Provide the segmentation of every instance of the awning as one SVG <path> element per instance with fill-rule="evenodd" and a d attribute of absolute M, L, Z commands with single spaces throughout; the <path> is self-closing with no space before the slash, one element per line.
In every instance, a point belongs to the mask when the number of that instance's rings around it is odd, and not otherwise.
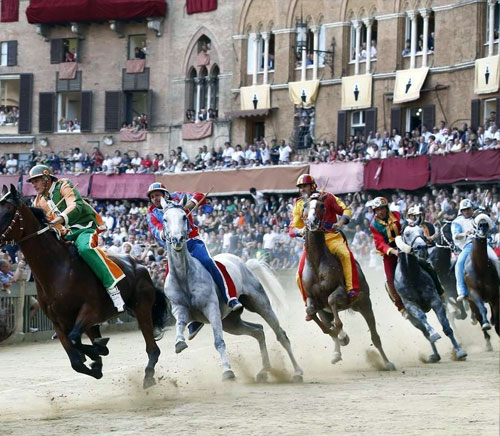
<path fill-rule="evenodd" d="M 342 101 L 341 110 L 357 110 L 372 107 L 372 74 L 364 74 L 360 75 L 342 77 Z"/>
<path fill-rule="evenodd" d="M 244 118 L 257 117 L 266 116 L 272 111 L 277 109 L 279 108 L 268 108 L 268 109 L 246 110 L 239 110 L 233 111 L 228 113 L 227 116 L 231 118 Z"/>
<path fill-rule="evenodd" d="M 396 71 L 396 76 L 394 92 L 393 103 L 397 104 L 417 100 L 420 98 L 420 92 L 429 70 L 428 66 L 427 67 L 416 68 L 405 70 L 400 70 Z"/>
<path fill-rule="evenodd" d="M 165 17 L 167 8 L 166 0 L 31 0 L 26 12 L 28 22 L 32 24 L 43 23 L 47 24 L 54 23 L 83 22 L 98 22 L 112 20 L 126 20 L 143 19 L 153 17 Z"/>
<path fill-rule="evenodd" d="M 475 60 L 475 81 L 474 94 L 480 94 L 493 93 L 499 91 L 500 79 L 500 55 L 483 58 Z"/>
<path fill-rule="evenodd" d="M 0 136 L 0 144 L 32 144 L 34 140 L 34 136 Z"/>

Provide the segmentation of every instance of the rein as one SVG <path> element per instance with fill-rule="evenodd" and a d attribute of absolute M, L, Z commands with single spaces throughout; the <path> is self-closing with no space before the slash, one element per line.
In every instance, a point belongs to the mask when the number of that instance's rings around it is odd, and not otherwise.
<path fill-rule="evenodd" d="M 40 230 L 34 233 L 28 235 L 17 241 L 13 239 L 9 240 L 6 238 L 9 232 L 13 231 L 14 227 L 19 220 L 19 229 L 22 233 L 23 229 L 24 231 L 23 218 L 19 210 L 20 209 L 16 209 L 14 216 L 9 224 L 6 229 L 0 237 L 0 246 L 9 245 L 13 245 L 18 244 L 25 241 L 37 236 L 51 229 L 50 224 Z"/>

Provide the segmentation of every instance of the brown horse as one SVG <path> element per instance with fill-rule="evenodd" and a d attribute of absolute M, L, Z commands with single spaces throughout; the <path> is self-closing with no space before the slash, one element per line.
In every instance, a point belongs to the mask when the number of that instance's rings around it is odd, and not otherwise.
<path fill-rule="evenodd" d="M 353 303 L 349 303 L 346 292 L 342 266 L 338 258 L 331 253 L 325 242 L 325 233 L 323 226 L 324 201 L 327 196 L 323 194 L 308 201 L 305 208 L 307 214 L 306 225 L 306 260 L 302 276 L 304 289 L 311 303 L 308 307 L 307 312 L 319 326 L 325 334 L 330 334 L 334 340 L 335 348 L 332 364 L 341 360 L 340 346 L 349 344 L 349 338 L 343 330 L 343 326 L 338 313 L 349 308 L 360 313 L 364 318 L 368 325 L 371 335 L 372 342 L 379 352 L 387 370 L 395 370 L 395 366 L 389 361 L 382 347 L 381 341 L 376 328 L 376 323 L 369 294 L 369 287 L 359 264 L 357 264 L 361 294 Z"/>
<path fill-rule="evenodd" d="M 102 357 L 110 352 L 106 345 L 109 339 L 100 337 L 99 324 L 118 315 L 103 286 L 85 262 L 78 256 L 76 248 L 68 246 L 56 237 L 56 233 L 50 230 L 42 210 L 28 207 L 23 201 L 15 187 L 11 185 L 10 191 L 4 186 L 0 204 L 0 246 L 10 241 L 18 243 L 34 275 L 40 306 L 51 321 L 75 371 L 100 379 L 102 375 Z M 127 277 L 119 282 L 119 287 L 128 309 L 135 315 L 145 340 L 149 360 L 145 370 L 144 389 L 156 383 L 154 377 L 154 368 L 160 353 L 153 336 L 153 316 L 157 327 L 161 323 L 162 311 L 153 305 L 166 305 L 164 294 L 156 290 L 146 269 L 130 257 L 112 257 L 124 272 Z M 92 345 L 82 343 L 81 339 L 83 332 L 90 338 Z M 87 355 L 92 361 L 89 367 L 84 364 Z"/>
<path fill-rule="evenodd" d="M 471 254 L 465 265 L 465 281 L 470 294 L 469 299 L 470 307 L 476 318 L 482 324 L 487 323 L 487 315 L 485 306 L 481 302 L 489 303 L 491 310 L 491 324 L 494 325 L 497 335 L 500 335 L 499 328 L 499 304 L 500 282 L 498 271 L 498 265 L 495 265 L 492 260 L 488 255 L 487 236 L 490 230 L 490 221 L 487 215 L 481 214 L 474 219 L 476 224 Z M 489 333 L 483 328 L 484 339 L 485 338 L 488 350 L 492 350 Z"/>

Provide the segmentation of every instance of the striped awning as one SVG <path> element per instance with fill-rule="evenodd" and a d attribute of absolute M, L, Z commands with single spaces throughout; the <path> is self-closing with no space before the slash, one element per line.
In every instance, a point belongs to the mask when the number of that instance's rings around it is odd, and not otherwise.
<path fill-rule="evenodd" d="M 31 144 L 35 141 L 33 136 L 0 136 L 0 144 Z"/>

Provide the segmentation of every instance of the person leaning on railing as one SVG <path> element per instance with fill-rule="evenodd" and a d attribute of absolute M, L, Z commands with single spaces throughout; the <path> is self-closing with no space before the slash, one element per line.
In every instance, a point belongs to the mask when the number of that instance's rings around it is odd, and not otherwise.
<path fill-rule="evenodd" d="M 10 294 L 10 286 L 15 282 L 22 279 L 25 265 L 25 261 L 20 261 L 17 266 L 14 272 L 10 270 L 10 261 L 2 259 L 0 261 L 0 281 L 2 290 Z"/>

